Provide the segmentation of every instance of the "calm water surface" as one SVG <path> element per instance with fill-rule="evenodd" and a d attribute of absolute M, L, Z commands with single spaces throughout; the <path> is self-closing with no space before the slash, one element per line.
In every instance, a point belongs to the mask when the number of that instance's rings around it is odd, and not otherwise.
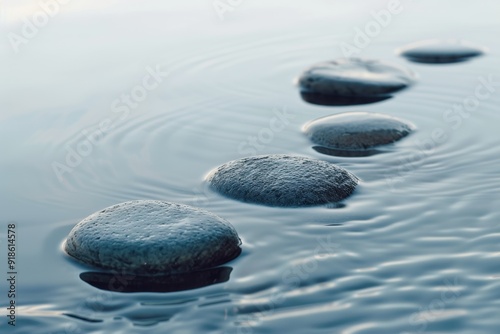
<path fill-rule="evenodd" d="M 0 54 L 3 59 L 0 124 L 0 170 L 1 244 L 5 245 L 8 221 L 18 223 L 18 316 L 16 329 L 8 327 L 5 315 L 0 323 L 1 333 L 366 333 L 497 333 L 500 323 L 500 212 L 498 206 L 500 183 L 500 109 L 500 47 L 498 43 L 500 6 L 494 1 L 401 1 L 403 9 L 358 55 L 401 64 L 418 73 L 418 84 L 386 101 L 358 106 L 328 107 L 305 103 L 292 83 L 303 69 L 316 62 L 342 57 L 341 43 L 353 43 L 354 33 L 373 20 L 370 12 L 387 8 L 386 1 L 295 1 L 242 1 L 220 19 L 210 1 L 193 1 L 191 5 L 151 1 L 146 4 L 124 1 L 68 3 L 15 53 L 7 38 L 2 38 Z M 85 269 L 67 260 L 60 247 L 69 230 L 82 218 L 100 209 L 122 201 L 147 198 L 172 201 L 203 207 L 231 221 L 243 240 L 243 255 L 226 265 L 233 268 L 228 281 L 198 289 L 171 293 L 117 293 L 96 289 L 78 278 Z M 362 181 L 356 193 L 340 205 L 300 209 L 270 208 L 231 201 L 208 190 L 202 178 L 212 169 L 223 163 L 251 154 L 292 153 L 333 162 L 356 174 Z M 312 119 L 345 111 L 381 112 L 412 122 L 419 129 L 413 134 L 380 154 L 363 157 L 341 157 L 318 154 L 302 133 L 301 126 Z M 393 50 L 408 43 L 429 38 L 462 38 L 490 48 L 487 55 L 462 63 L 446 65 L 414 64 L 396 56 Z M 30 18 L 40 10 L 36 2 L 6 2 L 2 19 L 2 35 L 22 32 L 24 16 Z M 64 164 L 70 150 L 84 150 L 85 133 L 94 133 L 103 121 L 109 128 L 104 137 L 58 176 L 54 171 L 55 163 Z M 139 102 L 127 106 L 119 99 L 143 84 L 143 78 L 157 68 L 169 74 Z M 488 97 L 475 98 L 476 88 L 492 78 L 498 83 L 481 89 Z M 280 114 L 280 131 L 268 131 L 271 121 Z M 6 283 L 2 278 L 0 305 L 6 307 Z M 4 246 L 0 251 L 3 271 L 6 255 Z"/>

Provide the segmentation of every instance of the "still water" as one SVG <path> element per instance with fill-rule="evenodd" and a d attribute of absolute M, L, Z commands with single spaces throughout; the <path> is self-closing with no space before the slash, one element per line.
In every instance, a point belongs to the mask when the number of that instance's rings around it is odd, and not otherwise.
<path fill-rule="evenodd" d="M 7 222 L 17 223 L 17 327 L 9 326 L 3 310 L 0 325 L 2 333 L 377 333 L 496 333 L 500 327 L 500 211 L 497 205 L 500 186 L 500 136 L 497 129 L 500 119 L 500 47 L 498 43 L 500 6 L 496 1 L 399 1 L 401 10 L 389 18 L 390 22 L 358 49 L 357 56 L 378 59 L 408 67 L 419 75 L 417 85 L 387 100 L 356 106 L 320 106 L 303 101 L 292 83 L 304 68 L 320 61 L 343 57 L 342 45 L 354 45 L 357 32 L 375 20 L 372 13 L 388 8 L 390 1 L 215 1 L 182 3 L 117 1 L 58 2 L 58 11 L 26 38 L 24 25 L 41 11 L 37 1 L 4 1 L 0 55 L 3 60 L 0 100 L 0 168 L 1 246 L 6 244 Z M 119 293 L 98 289 L 79 278 L 87 270 L 68 260 L 60 248 L 65 236 L 80 219 L 111 204 L 136 199 L 161 199 L 205 208 L 232 222 L 242 239 L 242 254 L 213 275 L 217 284 L 186 291 Z M 236 202 L 213 193 L 204 182 L 205 175 L 220 164 L 250 155 L 279 153 L 295 154 L 334 162 L 362 179 L 356 193 L 341 204 L 299 209 L 273 208 Z M 355 157 L 326 155 L 316 151 L 301 130 L 309 120 L 346 111 L 379 112 L 415 123 L 417 131 L 379 154 Z M 394 54 L 396 49 L 409 43 L 430 38 L 462 38 L 488 48 L 488 54 L 461 64 L 413 64 Z M 5 311 L 7 284 L 2 277 L 0 304 Z M 6 275 L 6 246 L 0 250 L 2 272 Z M 24 38 L 13 45 L 11 32 Z"/>

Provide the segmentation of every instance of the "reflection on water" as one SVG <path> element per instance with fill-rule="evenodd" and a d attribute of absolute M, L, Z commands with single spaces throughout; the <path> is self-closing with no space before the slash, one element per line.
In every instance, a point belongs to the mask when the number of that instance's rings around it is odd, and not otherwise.
<path fill-rule="evenodd" d="M 306 104 L 290 81 L 304 68 L 319 61 L 342 57 L 340 44 L 352 43 L 358 27 L 364 28 L 371 13 L 386 9 L 386 1 L 359 2 L 327 1 L 292 2 L 281 0 L 244 2 L 220 20 L 209 2 L 198 0 L 184 6 L 156 0 L 145 5 L 133 2 L 87 2 L 93 10 L 63 10 L 15 55 L 5 37 L 0 53 L 6 65 L 0 91 L 2 110 L 0 114 L 0 201 L 3 221 L 17 221 L 20 242 L 18 256 L 20 265 L 18 333 L 331 333 L 496 333 L 498 329 L 500 214 L 496 204 L 500 187 L 498 134 L 500 95 L 499 77 L 500 51 L 497 40 L 499 3 L 492 0 L 469 2 L 421 0 L 403 3 L 404 10 L 362 49 L 359 56 L 396 62 L 402 60 L 392 51 L 410 42 L 430 38 L 463 38 L 490 48 L 490 53 L 473 61 L 444 66 L 407 63 L 420 76 L 419 84 L 389 99 L 365 105 L 351 101 Z M 58 246 L 76 222 L 101 208 L 134 199 L 158 199 L 200 206 L 232 222 L 242 239 L 242 255 L 226 266 L 197 277 L 171 277 L 152 282 L 140 279 L 127 287 L 136 293 L 109 292 L 109 274 L 96 273 L 66 260 Z M 248 155 L 238 149 L 243 144 L 251 144 L 257 154 L 295 154 L 332 162 L 359 176 L 363 185 L 342 205 L 295 209 L 265 207 L 232 201 L 204 188 L 204 175 L 217 166 Z M 324 154 L 315 150 L 300 129 L 305 123 L 322 116 L 356 110 L 386 114 L 408 120 L 419 127 L 418 132 L 383 153 L 358 157 Z M 161 64 L 169 73 L 162 84 L 136 105 L 66 177 L 62 184 L 50 166 L 84 139 L 82 132 L 123 114 L 113 112 L 112 103 L 141 83 L 146 67 Z M 284 106 L 292 116 L 278 131 L 267 132 L 276 109 Z M 473 106 L 466 98 L 474 96 L 479 77 L 493 79 L 485 97 Z M 447 139 L 435 142 L 433 133 L 443 131 Z M 13 331 L 3 320 L 0 333 Z M 16 33 L 22 26 L 6 26 Z M 0 242 L 5 240 L 5 231 L 0 229 Z"/>
<path fill-rule="evenodd" d="M 417 57 L 405 57 L 410 61 L 415 63 L 428 64 L 430 65 L 433 64 L 439 65 L 448 64 L 463 63 L 471 60 L 471 58 L 465 58 L 445 59 L 429 59 Z"/>
<path fill-rule="evenodd" d="M 326 106 L 341 106 L 358 105 L 369 104 L 378 102 L 386 100 L 392 98 L 392 96 L 355 96 L 351 97 L 343 96 L 334 96 L 314 93 L 302 92 L 300 94 L 303 100 L 309 103 L 314 104 Z"/>
<path fill-rule="evenodd" d="M 218 267 L 206 270 L 188 273 L 172 275 L 156 276 L 141 276 L 119 275 L 111 273 L 99 272 L 84 272 L 80 274 L 80 279 L 85 282 L 99 289 L 115 292 L 171 292 L 195 289 L 228 281 L 232 270 L 232 267 Z"/>
<path fill-rule="evenodd" d="M 380 150 L 375 149 L 359 150 L 345 150 L 333 149 L 321 146 L 314 146 L 312 147 L 316 152 L 320 153 L 333 156 L 346 157 L 366 157 L 378 154 L 385 152 Z"/>

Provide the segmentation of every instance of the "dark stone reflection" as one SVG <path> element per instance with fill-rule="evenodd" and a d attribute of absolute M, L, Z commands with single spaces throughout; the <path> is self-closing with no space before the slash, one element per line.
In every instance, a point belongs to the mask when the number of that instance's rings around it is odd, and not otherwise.
<path fill-rule="evenodd" d="M 332 156 L 345 157 L 365 157 L 383 153 L 383 151 L 375 150 L 376 149 L 358 150 L 341 150 L 328 148 L 320 146 L 313 146 L 313 149 L 317 152 L 323 154 Z"/>
<path fill-rule="evenodd" d="M 339 106 L 360 105 L 374 103 L 386 100 L 392 97 L 391 95 L 381 96 L 336 96 L 328 95 L 306 92 L 300 92 L 301 96 L 303 100 L 309 103 L 318 105 L 329 106 Z"/>
<path fill-rule="evenodd" d="M 189 290 L 225 282 L 229 280 L 232 267 L 223 266 L 195 272 L 157 276 L 141 276 L 108 272 L 84 272 L 80 274 L 80 278 L 85 282 L 99 289 L 108 291 L 129 293 L 134 292 L 171 292 Z"/>
<path fill-rule="evenodd" d="M 427 57 L 416 57 L 404 56 L 407 60 L 415 63 L 430 64 L 452 64 L 466 62 L 470 60 L 471 60 L 472 56 L 464 57 L 451 57 L 445 58 L 441 57 L 437 58 Z"/>

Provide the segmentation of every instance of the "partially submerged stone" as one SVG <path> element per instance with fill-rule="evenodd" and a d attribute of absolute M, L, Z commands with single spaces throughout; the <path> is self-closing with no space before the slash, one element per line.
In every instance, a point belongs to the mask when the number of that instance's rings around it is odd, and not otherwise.
<path fill-rule="evenodd" d="M 328 162 L 298 156 L 282 155 L 264 155 L 244 158 L 226 163 L 217 168 L 208 175 L 207 180 L 212 187 L 220 193 L 228 197 L 245 202 L 271 206 L 288 207 L 296 207 L 318 205 L 340 201 L 352 194 L 358 182 L 358 178 L 344 169 Z"/>
<path fill-rule="evenodd" d="M 397 53 L 411 61 L 422 63 L 453 63 L 465 61 L 478 56 L 483 55 L 485 51 L 483 47 L 476 46 L 469 42 L 460 40 L 441 40 L 435 39 L 433 40 L 426 40 L 410 44 L 396 51 Z"/>
<path fill-rule="evenodd" d="M 241 242 L 235 230 L 229 222 L 209 212 L 189 206 L 157 200 L 138 200 L 118 204 L 95 213 L 86 218 L 76 225 L 69 234 L 65 244 L 65 250 L 69 255 L 86 264 L 101 268 L 142 275 L 188 272 L 209 268 L 222 264 L 238 256 L 241 251 L 239 246 Z"/>
<path fill-rule="evenodd" d="M 396 118 L 386 115 L 374 113 L 360 112 L 347 112 L 324 117 L 311 121 L 304 126 L 303 130 L 308 137 L 316 144 L 328 149 L 352 151 L 359 150 L 369 150 L 382 145 L 386 145 L 397 141 L 409 135 L 415 128 L 412 124 Z"/>
<path fill-rule="evenodd" d="M 375 60 L 370 60 L 354 58 L 345 58 L 316 64 L 303 72 L 298 79 L 298 84 L 302 93 L 311 93 L 323 95 L 342 97 L 378 97 L 389 96 L 399 91 L 408 87 L 414 83 L 415 77 L 414 73 L 409 70 L 390 64 Z"/>

